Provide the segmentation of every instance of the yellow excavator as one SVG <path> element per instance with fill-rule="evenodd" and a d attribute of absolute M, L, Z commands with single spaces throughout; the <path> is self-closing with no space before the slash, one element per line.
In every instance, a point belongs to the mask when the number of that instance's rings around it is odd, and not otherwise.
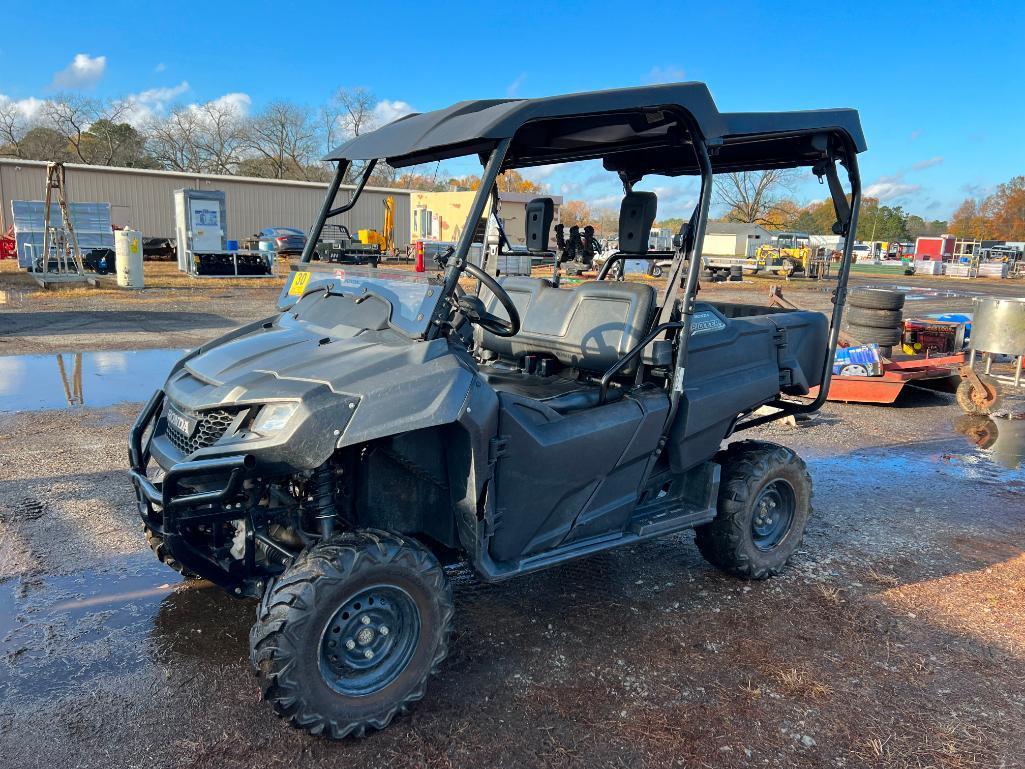
<path fill-rule="evenodd" d="M 388 196 L 383 202 L 385 210 L 383 228 L 383 234 L 374 229 L 361 229 L 357 231 L 357 238 L 363 245 L 377 245 L 382 255 L 394 253 L 394 200 L 392 196 Z"/>

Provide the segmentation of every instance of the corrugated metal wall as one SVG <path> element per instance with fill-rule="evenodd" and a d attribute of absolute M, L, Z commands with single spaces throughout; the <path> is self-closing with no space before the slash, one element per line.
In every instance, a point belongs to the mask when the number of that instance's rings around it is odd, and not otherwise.
<path fill-rule="evenodd" d="M 238 240 L 269 226 L 289 226 L 308 231 L 320 209 L 327 185 L 298 182 L 284 182 L 237 177 L 185 174 L 67 164 L 68 197 L 73 201 L 110 203 L 113 224 L 138 228 L 148 237 L 174 237 L 173 191 L 182 188 L 223 190 L 227 197 L 228 238 Z M 360 228 L 383 229 L 384 199 L 390 194 L 395 200 L 395 241 L 400 250 L 410 243 L 410 198 L 408 190 L 366 189 L 354 209 L 332 220 L 353 230 Z M 11 200 L 41 200 L 44 193 L 46 162 L 0 159 L 0 225 L 4 231 L 11 222 Z M 338 204 L 349 198 L 351 188 L 340 191 Z"/>

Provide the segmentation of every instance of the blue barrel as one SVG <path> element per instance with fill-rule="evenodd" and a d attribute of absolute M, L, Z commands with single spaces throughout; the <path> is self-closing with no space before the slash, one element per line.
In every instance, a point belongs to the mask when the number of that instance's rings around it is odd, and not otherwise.
<path fill-rule="evenodd" d="M 239 245 L 237 240 L 227 240 L 226 242 L 227 250 L 233 252 L 239 250 Z"/>

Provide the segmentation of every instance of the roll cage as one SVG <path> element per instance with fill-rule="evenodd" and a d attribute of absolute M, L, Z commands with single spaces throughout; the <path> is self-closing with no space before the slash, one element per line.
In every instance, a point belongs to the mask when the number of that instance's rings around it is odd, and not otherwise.
<path fill-rule="evenodd" d="M 703 83 L 684 83 L 541 98 L 462 102 L 441 110 L 407 116 L 343 144 L 324 158 L 338 164 L 323 205 L 308 239 L 300 262 L 309 262 L 326 220 L 353 208 L 380 159 L 397 168 L 476 153 L 483 167 L 481 183 L 469 209 L 460 239 L 445 262 L 443 284 L 427 335 L 430 339 L 442 334 L 450 305 L 442 299 L 452 295 L 465 268 L 474 232 L 497 188 L 498 175 L 510 169 L 594 159 L 619 176 L 627 193 L 647 174 L 700 176 L 700 194 L 695 208 L 679 234 L 666 288 L 646 344 L 663 335 L 676 339 L 669 420 L 671 425 L 683 392 L 704 238 L 715 173 L 807 167 L 828 185 L 836 216 L 833 232 L 844 237 L 844 248 L 837 276 L 821 387 L 815 399 L 773 401 L 777 413 L 741 421 L 737 429 L 749 428 L 791 414 L 815 411 L 826 401 L 847 287 L 853 243 L 861 200 L 861 185 L 856 154 L 867 149 L 857 112 L 847 109 L 760 113 L 720 113 Z M 343 177 L 354 160 L 367 162 L 349 202 L 334 206 Z M 840 181 L 837 165 L 846 169 L 849 193 Z M 598 279 L 604 279 L 616 258 L 615 254 L 603 267 Z"/>

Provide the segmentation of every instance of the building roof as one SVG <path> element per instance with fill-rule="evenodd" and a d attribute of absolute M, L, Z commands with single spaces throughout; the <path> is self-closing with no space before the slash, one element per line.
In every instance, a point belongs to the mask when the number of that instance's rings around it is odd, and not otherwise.
<path fill-rule="evenodd" d="M 65 163 L 65 168 L 71 171 L 85 171 L 169 178 L 179 178 L 185 180 L 200 180 L 214 182 L 235 182 L 258 183 L 270 185 L 327 189 L 328 183 L 324 182 L 278 179 L 233 175 L 215 174 L 128 167 Z M 49 161 L 30 160 L 0 157 L 0 164 L 12 166 L 40 167 L 45 169 Z M 391 188 L 367 186 L 365 190 L 370 191 L 403 194 L 408 194 L 414 190 L 407 188 Z M 349 190 L 356 189 L 354 184 L 343 184 L 340 189 Z"/>
<path fill-rule="evenodd" d="M 756 223 L 714 222 L 716 221 L 709 221 L 706 227 L 707 234 L 745 234 L 754 229 L 770 232 L 765 227 Z"/>
<path fill-rule="evenodd" d="M 490 152 L 503 139 L 513 140 L 503 168 L 514 168 L 602 157 L 608 169 L 635 175 L 671 168 L 673 173 L 697 173 L 693 152 L 689 148 L 689 133 L 692 127 L 714 146 L 713 165 L 719 171 L 810 165 L 822 157 L 826 147 L 821 139 L 810 143 L 808 138 L 835 135 L 848 140 L 857 153 L 867 148 L 857 111 L 849 109 L 754 113 L 720 113 L 704 83 L 671 84 L 581 93 L 534 99 L 467 100 L 436 111 L 408 115 L 376 130 L 355 137 L 326 155 L 328 160 L 364 160 L 385 158 L 391 166 L 400 167 L 470 154 Z"/>

